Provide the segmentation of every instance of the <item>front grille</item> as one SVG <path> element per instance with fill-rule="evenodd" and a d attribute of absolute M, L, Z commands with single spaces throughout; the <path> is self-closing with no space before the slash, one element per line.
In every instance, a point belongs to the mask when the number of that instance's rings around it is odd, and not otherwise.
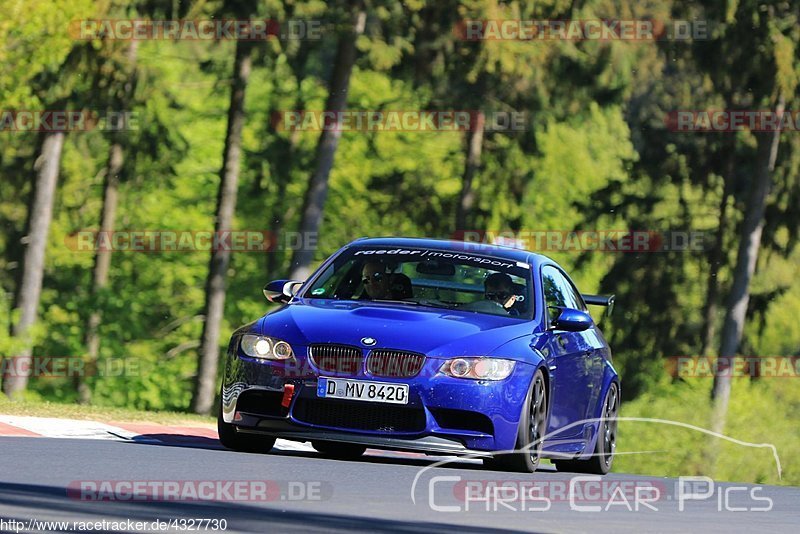
<path fill-rule="evenodd" d="M 388 405 L 356 401 L 344 401 L 332 399 L 319 400 L 315 399 L 298 399 L 293 414 L 296 419 L 314 425 L 366 431 L 395 432 L 416 432 L 424 430 L 426 421 L 424 411 L 418 408 Z"/>
<path fill-rule="evenodd" d="M 380 349 L 371 351 L 367 361 L 367 368 L 370 373 L 376 376 L 387 377 L 404 377 L 406 378 L 416 376 L 420 371 L 425 360 L 424 355 L 409 352 Z"/>
<path fill-rule="evenodd" d="M 320 370 L 338 376 L 350 376 L 360 374 L 362 368 L 363 354 L 361 349 L 353 346 L 329 344 L 315 344 L 310 346 L 309 353 L 311 359 Z"/>

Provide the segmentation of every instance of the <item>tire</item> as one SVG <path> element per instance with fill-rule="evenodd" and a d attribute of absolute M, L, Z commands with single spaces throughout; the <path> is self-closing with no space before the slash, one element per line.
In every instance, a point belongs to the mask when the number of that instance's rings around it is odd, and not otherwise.
<path fill-rule="evenodd" d="M 220 405 L 217 422 L 218 436 L 220 441 L 223 446 L 234 451 L 257 453 L 267 453 L 272 449 L 276 442 L 276 438 L 267 435 L 247 434 L 238 433 L 234 425 L 224 422 L 222 415 L 222 409 Z"/>
<path fill-rule="evenodd" d="M 515 449 L 520 452 L 497 454 L 492 458 L 484 460 L 484 465 L 490 468 L 508 471 L 527 473 L 533 473 L 539 465 L 547 424 L 548 406 L 548 397 L 546 385 L 542 371 L 538 369 L 534 376 L 525 401 L 519 426 Z"/>
<path fill-rule="evenodd" d="M 323 455 L 332 458 L 347 460 L 357 459 L 363 455 L 366 450 L 366 446 L 355 444 L 325 441 L 312 441 L 313 448 Z"/>
<path fill-rule="evenodd" d="M 559 472 L 571 472 L 604 475 L 611 471 L 616 446 L 617 418 L 619 407 L 619 385 L 613 381 L 607 392 L 603 402 L 603 408 L 598 428 L 598 434 L 593 456 L 586 460 L 573 459 L 569 460 L 554 460 L 553 462 Z"/>

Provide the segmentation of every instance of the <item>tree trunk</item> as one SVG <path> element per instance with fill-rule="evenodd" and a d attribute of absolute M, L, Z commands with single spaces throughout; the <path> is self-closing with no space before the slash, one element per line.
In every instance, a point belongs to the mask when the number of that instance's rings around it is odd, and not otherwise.
<path fill-rule="evenodd" d="M 282 267 L 285 252 L 283 248 L 286 242 L 282 234 L 287 221 L 294 212 L 295 206 L 288 206 L 285 198 L 286 190 L 291 181 L 291 175 L 294 165 L 300 140 L 301 129 L 295 128 L 290 134 L 286 157 L 281 161 L 276 162 L 276 172 L 277 190 L 271 208 L 270 226 L 273 235 L 277 241 L 267 255 L 266 268 L 267 279 L 280 278 L 282 274 L 277 274 L 279 267 Z M 297 88 L 294 109 L 300 111 L 305 110 L 305 103 L 302 91 L 302 83 L 306 76 L 306 67 L 311 48 L 306 42 L 301 42 L 297 55 L 291 63 L 297 82 Z"/>
<path fill-rule="evenodd" d="M 466 228 L 469 216 L 474 205 L 475 199 L 475 193 L 473 185 L 475 175 L 480 166 L 485 122 L 485 116 L 483 112 L 479 111 L 469 133 L 467 145 L 467 154 L 464 171 L 462 179 L 462 186 L 457 207 L 455 225 L 455 231 L 458 233 L 473 229 Z"/>
<path fill-rule="evenodd" d="M 771 184 L 771 177 L 775 167 L 780 139 L 780 130 L 757 134 L 757 139 L 760 165 L 748 197 L 742 225 L 739 246 L 721 339 L 721 346 L 718 361 L 718 371 L 715 375 L 712 396 L 714 403 L 712 430 L 721 433 L 724 428 L 731 387 L 730 371 L 742 338 L 749 298 L 750 283 L 756 266 L 764 223 L 764 217 L 768 195 Z M 785 105 L 784 97 L 780 96 L 775 111 L 778 115 L 783 113 Z"/>
<path fill-rule="evenodd" d="M 100 344 L 99 327 L 103 318 L 97 300 L 98 294 L 107 286 L 110 268 L 111 250 L 96 250 L 90 292 L 91 311 L 87 320 L 84 340 L 87 352 L 85 358 L 84 374 L 74 377 L 79 404 L 89 404 L 92 393 L 86 378 L 96 370 Z M 105 173 L 103 189 L 103 201 L 101 210 L 99 231 L 108 235 L 114 231 L 118 199 L 119 181 L 124 162 L 124 149 L 120 132 L 113 132 Z M 136 81 L 135 70 L 138 48 L 138 41 L 131 41 L 127 56 L 130 75 L 125 85 L 120 109 L 125 109 L 133 94 Z"/>
<path fill-rule="evenodd" d="M 338 127 L 322 130 L 317 147 L 316 168 L 311 178 L 305 195 L 299 230 L 302 242 L 306 243 L 306 237 L 318 234 L 322 221 L 325 202 L 328 190 L 328 181 L 341 133 Z M 346 109 L 350 78 L 356 57 L 356 39 L 364 32 L 366 16 L 363 6 L 358 5 L 354 7 L 352 30 L 341 37 L 338 46 L 332 74 L 329 92 L 325 110 L 336 113 Z M 305 246 L 301 246 L 293 252 L 291 278 L 305 280 L 310 274 L 310 267 L 314 258 L 314 250 Z"/>
<path fill-rule="evenodd" d="M 723 243 L 727 226 L 727 212 L 728 202 L 735 177 L 735 155 L 736 145 L 734 136 L 730 144 L 723 181 L 723 190 L 719 208 L 719 221 L 714 243 L 708 255 L 709 269 L 704 310 L 704 323 L 700 354 L 709 356 L 713 346 L 716 333 L 716 319 L 718 307 L 719 282 L 718 277 L 720 265 L 724 260 Z"/>
<path fill-rule="evenodd" d="M 222 247 L 212 248 L 205 291 L 206 295 L 204 310 L 205 319 L 200 343 L 198 368 L 191 408 L 195 413 L 204 414 L 210 413 L 215 399 L 217 373 L 219 357 L 219 339 L 221 322 L 223 318 L 226 285 L 225 280 L 230 261 L 230 251 Z M 218 193 L 215 229 L 216 233 L 230 231 L 232 224 L 236 203 L 241 151 L 241 136 L 244 123 L 244 108 L 245 92 L 251 69 L 251 57 L 252 45 L 244 41 L 237 41 L 231 95 L 220 185 Z"/>
<path fill-rule="evenodd" d="M 17 323 L 12 326 L 11 335 L 16 338 L 25 338 L 29 329 L 36 323 L 42 287 L 46 249 L 62 152 L 65 136 L 65 132 L 48 132 L 44 137 L 40 155 L 34 167 L 37 173 L 30 210 L 23 264 L 23 272 L 17 295 L 16 307 L 21 311 Z M 12 398 L 27 387 L 28 376 L 7 372 L 3 378 L 3 392 Z M 30 340 L 25 340 L 24 347 L 16 357 L 18 365 L 8 366 L 12 369 L 27 369 L 31 360 L 32 348 Z"/>
<path fill-rule="evenodd" d="M 291 171 L 299 142 L 300 129 L 296 129 L 291 134 L 285 162 L 282 166 L 283 172 L 277 178 L 276 202 L 272 203 L 271 232 L 276 242 L 267 254 L 266 271 L 268 280 L 281 277 L 277 273 L 279 265 L 283 259 L 285 240 L 282 234 L 287 219 L 294 210 L 293 208 L 287 209 L 285 199 L 286 190 L 291 180 Z M 301 110 L 303 106 L 297 106 L 296 109 Z"/>
<path fill-rule="evenodd" d="M 97 296 L 107 284 L 111 260 L 111 251 L 98 249 L 95 253 L 90 300 L 92 308 L 86 324 L 85 343 L 87 350 L 83 375 L 74 377 L 78 393 L 78 403 L 87 405 L 91 400 L 91 390 L 86 379 L 96 367 L 100 343 L 100 338 L 98 330 L 102 317 L 96 301 Z M 124 159 L 123 148 L 120 142 L 116 140 L 110 146 L 103 191 L 103 202 L 101 212 L 101 221 L 99 231 L 107 235 L 114 231 L 114 225 L 118 202 L 119 175 L 122 169 Z"/>

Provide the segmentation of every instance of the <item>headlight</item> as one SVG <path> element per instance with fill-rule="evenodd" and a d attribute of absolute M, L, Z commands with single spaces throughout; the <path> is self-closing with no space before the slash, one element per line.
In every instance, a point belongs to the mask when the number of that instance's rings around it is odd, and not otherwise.
<path fill-rule="evenodd" d="M 450 377 L 480 380 L 502 380 L 508 377 L 514 369 L 516 361 L 511 360 L 492 358 L 455 358 L 445 362 L 439 370 Z"/>
<path fill-rule="evenodd" d="M 246 355 L 257 358 L 277 360 L 286 360 L 293 358 L 293 352 L 290 345 L 286 342 L 268 337 L 250 334 L 246 334 L 241 337 L 240 345 L 241 349 Z"/>

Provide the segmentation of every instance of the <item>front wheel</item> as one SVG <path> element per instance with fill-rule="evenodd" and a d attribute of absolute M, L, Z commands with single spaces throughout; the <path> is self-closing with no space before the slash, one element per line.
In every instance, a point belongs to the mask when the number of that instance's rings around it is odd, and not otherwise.
<path fill-rule="evenodd" d="M 503 453 L 497 454 L 492 458 L 484 460 L 484 464 L 488 467 L 502 470 L 527 473 L 533 473 L 539 465 L 547 423 L 548 403 L 547 389 L 542 371 L 538 369 L 535 374 L 527 396 L 519 427 L 516 445 L 516 450 L 512 453 Z"/>
<path fill-rule="evenodd" d="M 224 422 L 222 415 L 222 409 L 220 405 L 217 424 L 218 436 L 220 441 L 223 446 L 229 449 L 241 452 L 267 453 L 275 446 L 276 438 L 267 435 L 251 434 L 242 434 L 237 432 L 234 425 Z"/>
<path fill-rule="evenodd" d="M 554 460 L 557 470 L 561 472 L 572 472 L 605 475 L 610 472 L 616 447 L 617 417 L 619 406 L 619 387 L 615 381 L 609 388 L 604 399 L 602 416 L 600 421 L 594 454 L 588 460 Z"/>

